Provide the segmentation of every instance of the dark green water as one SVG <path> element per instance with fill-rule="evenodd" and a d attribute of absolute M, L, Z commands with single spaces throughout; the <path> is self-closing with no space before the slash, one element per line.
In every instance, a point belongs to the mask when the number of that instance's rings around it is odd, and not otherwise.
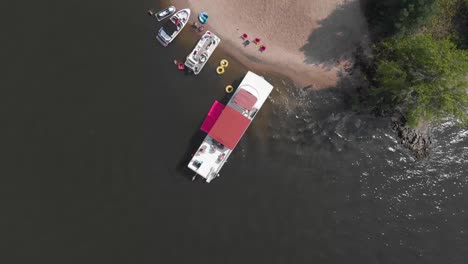
<path fill-rule="evenodd" d="M 190 181 L 191 175 L 184 168 L 191 152 L 200 141 L 197 130 L 213 101 L 224 98 L 224 86 L 241 78 L 246 71 L 231 59 L 232 70 L 221 78 L 215 74 L 213 65 L 207 65 L 199 76 L 187 76 L 177 71 L 171 61 L 184 58 L 198 39 L 188 29 L 168 48 L 160 47 L 153 37 L 159 24 L 144 13 L 156 3 L 123 2 L 87 3 L 80 1 L 60 2 L 8 8 L 13 21 L 7 31 L 6 48 L 0 52 L 8 66 L 2 79 L 1 107 L 3 124 L 1 190 L 1 263 L 465 263 L 468 226 L 467 130 L 458 128 L 449 120 L 434 132 L 434 151 L 428 160 L 416 163 L 396 141 L 387 121 L 354 114 L 347 105 L 346 92 L 340 87 L 322 92 L 311 92 L 295 88 L 277 80 L 275 90 L 222 171 L 221 177 L 210 184 Z"/>

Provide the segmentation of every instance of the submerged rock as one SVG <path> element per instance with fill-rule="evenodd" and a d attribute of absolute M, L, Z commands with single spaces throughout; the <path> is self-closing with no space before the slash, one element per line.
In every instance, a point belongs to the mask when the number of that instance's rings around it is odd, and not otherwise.
<path fill-rule="evenodd" d="M 393 122 L 392 127 L 395 131 L 397 133 L 397 137 L 400 143 L 410 151 L 414 155 L 416 159 L 421 160 L 425 158 L 429 155 L 432 142 L 431 135 L 431 128 L 430 124 L 424 124 L 416 128 L 413 128 L 406 126 L 406 120 L 402 117 L 397 118 L 392 118 Z"/>

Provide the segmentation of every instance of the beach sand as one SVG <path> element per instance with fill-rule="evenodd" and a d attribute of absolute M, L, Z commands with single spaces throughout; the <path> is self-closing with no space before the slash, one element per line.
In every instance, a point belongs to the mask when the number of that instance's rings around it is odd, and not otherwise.
<path fill-rule="evenodd" d="M 222 40 L 220 47 L 233 56 L 250 69 L 261 72 L 272 72 L 281 74 L 289 78 L 302 88 L 306 86 L 319 89 L 335 86 L 345 67 L 352 64 L 351 55 L 357 46 L 365 42 L 367 34 L 367 26 L 358 1 L 332 0 L 223 0 L 171 0 L 178 9 L 190 7 L 192 13 L 190 22 L 198 21 L 198 13 L 203 11 L 209 13 L 209 20 L 205 28 L 212 31 L 220 36 Z M 261 43 L 267 47 L 266 51 L 260 52 L 258 47 L 251 41 L 255 38 L 261 38 Z M 245 47 L 241 38 L 242 33 L 248 34 L 251 44 Z"/>

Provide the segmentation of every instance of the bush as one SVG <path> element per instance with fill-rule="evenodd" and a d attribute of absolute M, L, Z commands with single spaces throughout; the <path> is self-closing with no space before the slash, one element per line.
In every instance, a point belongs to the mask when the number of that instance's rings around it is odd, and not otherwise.
<path fill-rule="evenodd" d="M 468 51 L 457 49 L 455 44 L 447 40 L 437 40 L 427 35 L 418 35 L 399 38 L 394 38 L 381 44 L 380 48 L 377 52 L 378 63 L 376 75 L 376 85 L 372 93 L 375 104 L 379 107 L 391 107 L 400 109 L 405 116 L 410 126 L 416 126 L 422 121 L 434 121 L 451 114 L 463 122 L 468 122 L 466 111 L 468 107 L 468 84 L 467 80 L 468 66 Z"/>

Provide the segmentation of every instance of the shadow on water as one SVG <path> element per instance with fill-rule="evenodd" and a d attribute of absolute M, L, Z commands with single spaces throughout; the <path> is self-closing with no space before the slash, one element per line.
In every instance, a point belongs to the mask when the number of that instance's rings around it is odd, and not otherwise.
<path fill-rule="evenodd" d="M 376 126 L 383 128 L 388 127 L 384 120 L 376 120 L 371 116 L 357 114 L 353 109 L 357 89 L 363 85 L 360 75 L 357 71 L 353 72 L 340 71 L 338 74 L 339 80 L 336 86 L 321 90 L 314 90 L 309 86 L 299 88 L 286 84 L 278 90 L 272 101 L 272 114 L 270 118 L 268 128 L 271 132 L 272 150 L 289 153 L 298 158 L 305 157 L 323 159 L 315 155 L 334 156 L 345 155 L 343 148 L 352 147 L 352 141 L 358 138 L 369 137 L 373 133 Z"/>
<path fill-rule="evenodd" d="M 178 163 L 177 166 L 176 170 L 182 175 L 186 178 L 190 180 L 193 175 L 193 172 L 189 169 L 188 169 L 187 165 L 191 159 L 193 155 L 193 154 L 201 143 L 206 135 L 206 133 L 200 130 L 197 130 L 192 136 L 188 144 L 187 149 Z M 201 122 L 200 125 L 201 127 Z"/>
<path fill-rule="evenodd" d="M 305 54 L 305 63 L 310 64 L 322 64 L 328 68 L 332 67 L 338 64 L 339 60 L 348 59 L 352 56 L 352 52 L 366 35 L 366 23 L 362 15 L 360 1 L 347 1 L 336 9 L 327 17 L 317 22 L 320 25 L 310 35 L 305 45 L 299 50 Z"/>

